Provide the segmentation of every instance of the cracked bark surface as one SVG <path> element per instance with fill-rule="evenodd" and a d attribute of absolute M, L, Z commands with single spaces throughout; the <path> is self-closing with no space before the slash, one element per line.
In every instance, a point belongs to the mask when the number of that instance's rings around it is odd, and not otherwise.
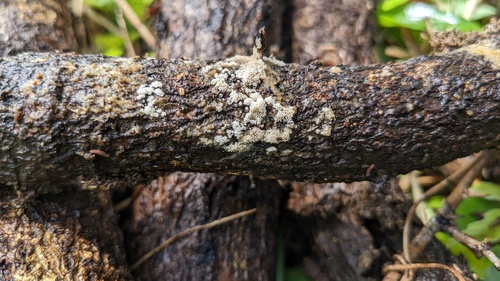
<path fill-rule="evenodd" d="M 73 28 L 67 28 L 71 26 L 71 14 L 64 1 L 44 0 L 40 1 L 34 0 L 6 0 L 0 2 L 0 56 L 11 55 L 28 51 L 39 52 L 59 50 L 68 52 L 77 50 L 78 46 L 74 34 Z"/>
<path fill-rule="evenodd" d="M 132 208 L 132 213 L 124 226 L 128 256 L 131 264 L 137 260 L 164 240 L 186 229 L 246 210 L 257 207 L 257 214 L 207 230 L 199 231 L 179 240 L 151 258 L 133 272 L 136 280 L 161 280 L 166 278 L 173 280 L 273 280 L 275 275 L 275 244 L 280 202 L 284 192 L 277 183 L 248 177 L 224 176 L 210 174 L 188 173 L 177 172 L 160 177 L 145 188 L 134 202 Z"/>
<path fill-rule="evenodd" d="M 236 57 L 223 61 L 140 59 L 123 59 L 67 54 L 26 54 L 0 59 L 0 133 L 3 150 L 0 156 L 0 173 L 3 185 L 27 188 L 55 186 L 81 179 L 84 184 L 92 186 L 90 179 L 98 176 L 101 181 L 122 175 L 151 175 L 174 170 L 248 174 L 292 180 L 335 181 L 360 180 L 442 164 L 459 157 L 499 144 L 498 132 L 500 126 L 498 50 L 492 48 L 493 40 L 486 46 L 481 42 L 441 56 L 419 57 L 404 62 L 379 65 L 323 68 L 316 66 L 285 65 L 278 61 L 259 57 Z"/>
<path fill-rule="evenodd" d="M 249 1 L 219 1 L 215 0 L 205 1 L 200 0 L 188 1 L 161 1 L 161 8 L 155 22 L 157 33 L 158 56 L 164 58 L 178 58 L 185 57 L 203 59 L 210 59 L 225 58 L 238 54 L 246 54 L 249 46 L 253 46 L 255 35 L 262 26 L 272 26 L 270 19 L 275 5 L 272 0 L 257 1 L 253 0 Z"/>
<path fill-rule="evenodd" d="M 320 59 L 326 65 L 348 64 L 366 65 L 375 62 L 373 49 L 375 25 L 375 19 L 373 15 L 375 4 L 371 1 L 312 0 L 291 0 L 292 11 L 291 18 L 293 62 L 304 64 Z"/>
<path fill-rule="evenodd" d="M 0 279 L 5 280 L 132 280 L 125 258 L 122 235 L 117 226 L 117 221 L 113 209 L 110 195 L 108 190 L 83 190 L 73 187 L 68 187 L 61 193 L 49 193 L 31 198 L 21 197 L 11 189 L 1 188 L 0 193 L 1 199 L 0 206 Z"/>
<path fill-rule="evenodd" d="M 62 192 L 51 192 L 43 194 L 36 194 L 31 190 L 21 192 L 4 186 L 2 177 L 0 192 L 0 280 L 132 280 L 126 261 L 122 234 L 117 224 L 117 219 L 114 213 L 109 189 L 84 190 L 74 185 L 65 185 L 62 189 L 56 188 L 47 190 Z M 69 15 L 64 4 L 59 1 L 1 1 L 0 6 L 0 36 L 8 34 L 10 40 L 8 44 L 0 43 L 0 53 L 15 53 L 29 50 L 34 51 L 75 50 L 76 45 Z M 2 147 L 0 154 L 8 153 L 7 148 Z"/>

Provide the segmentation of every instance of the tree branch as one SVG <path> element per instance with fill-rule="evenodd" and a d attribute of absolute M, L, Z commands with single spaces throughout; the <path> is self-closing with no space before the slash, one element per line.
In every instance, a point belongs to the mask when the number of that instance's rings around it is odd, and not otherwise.
<path fill-rule="evenodd" d="M 237 56 L 223 61 L 167 60 L 143 58 L 128 59 L 55 53 L 39 54 L 31 53 L 0 59 L 0 146 L 0 184 L 21 188 L 59 186 L 80 180 L 88 186 L 96 175 L 102 180 L 124 174 L 149 177 L 163 171 L 177 170 L 250 174 L 293 180 L 348 181 L 364 179 L 442 164 L 459 157 L 500 144 L 499 100 L 500 66 L 498 45 L 481 42 L 441 56 L 420 57 L 399 63 L 361 67 L 336 66 L 329 68 L 296 65 L 257 56 Z"/>

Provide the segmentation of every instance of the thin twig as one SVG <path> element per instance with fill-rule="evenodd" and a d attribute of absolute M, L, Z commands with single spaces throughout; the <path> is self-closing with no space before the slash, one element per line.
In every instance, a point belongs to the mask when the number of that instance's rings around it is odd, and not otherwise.
<path fill-rule="evenodd" d="M 407 214 L 404 225 L 403 232 L 403 255 L 405 259 L 409 262 L 411 262 L 412 258 L 410 251 L 410 244 L 411 222 L 416 209 L 419 204 L 424 201 L 437 194 L 443 190 L 452 186 L 455 186 L 479 161 L 479 160 L 483 158 L 484 152 L 479 152 L 475 157 L 466 167 L 455 172 L 425 192 L 423 197 L 414 202 Z"/>
<path fill-rule="evenodd" d="M 123 11 L 118 5 L 115 10 L 116 17 L 118 25 L 119 25 L 120 33 L 119 33 L 124 43 L 126 50 L 127 57 L 133 57 L 135 56 L 135 52 L 132 41 L 129 34 L 124 17 L 123 16 Z"/>
<path fill-rule="evenodd" d="M 426 269 L 433 268 L 444 269 L 449 271 L 460 281 L 466 281 L 459 271 L 449 266 L 437 263 L 414 263 L 410 264 L 406 264 L 388 265 L 384 267 L 383 268 L 381 273 L 386 274 L 391 271 L 401 271 L 415 269 Z"/>
<path fill-rule="evenodd" d="M 125 16 L 129 21 L 136 29 L 141 36 L 149 47 L 149 48 L 154 49 L 155 45 L 155 37 L 150 31 L 142 22 L 130 6 L 125 0 L 114 0 L 115 4 L 122 10 Z"/>
<path fill-rule="evenodd" d="M 467 235 L 461 231 L 454 225 L 446 225 L 441 229 L 453 237 L 453 238 L 467 247 L 473 252 L 478 259 L 484 256 L 489 260 L 490 260 L 497 270 L 500 270 L 500 259 L 491 251 L 489 246 L 485 243 L 480 242 Z"/>
<path fill-rule="evenodd" d="M 480 160 L 471 168 L 459 182 L 457 186 L 447 198 L 446 201 L 446 205 L 438 210 L 437 216 L 443 216 L 447 212 L 447 208 L 455 209 L 462 200 L 463 196 L 462 196 L 466 188 L 470 187 L 475 178 L 479 176 L 482 169 L 488 162 L 490 154 L 489 151 L 484 151 L 477 156 Z M 437 219 L 433 219 L 428 225 L 425 225 L 409 244 L 409 256 L 412 258 L 417 257 L 423 250 L 427 244 L 441 227 L 440 223 Z"/>
<path fill-rule="evenodd" d="M 131 270 L 135 270 L 154 255 L 162 250 L 176 240 L 189 234 L 200 230 L 213 228 L 214 227 L 237 219 L 242 217 L 247 216 L 256 212 L 256 208 L 254 208 L 249 210 L 240 212 L 202 225 L 198 225 L 178 233 L 171 237 L 166 240 L 149 252 L 142 257 L 136 262 L 131 266 Z"/>
<path fill-rule="evenodd" d="M 119 29 L 115 26 L 115 24 L 105 17 L 88 6 L 84 5 L 83 9 L 83 13 L 86 17 L 87 18 L 91 20 L 97 24 L 103 27 L 108 31 L 115 34 L 120 34 L 120 33 Z"/>

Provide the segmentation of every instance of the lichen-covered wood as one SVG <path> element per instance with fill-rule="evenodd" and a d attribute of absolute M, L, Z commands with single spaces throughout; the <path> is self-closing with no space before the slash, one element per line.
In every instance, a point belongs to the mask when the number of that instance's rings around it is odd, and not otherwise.
<path fill-rule="evenodd" d="M 276 273 L 276 243 L 280 217 L 285 191 L 274 181 L 242 176 L 174 172 L 160 177 L 148 185 L 139 194 L 130 207 L 131 215 L 124 218 L 125 223 L 122 228 L 126 239 L 127 255 L 132 264 L 136 263 L 144 254 L 158 245 L 159 241 L 164 241 L 182 231 L 247 209 L 258 207 L 258 214 L 216 227 L 209 230 L 196 232 L 166 247 L 132 272 L 136 280 L 273 280 Z M 157 17 L 159 55 L 171 58 L 194 57 L 209 59 L 223 58 L 251 52 L 254 38 L 258 28 L 263 25 L 264 18 L 270 14 L 268 1 L 253 0 L 249 1 L 222 1 L 218 0 L 200 1 L 169 1 L 161 1 L 161 11 Z M 180 94 L 186 94 L 184 90 L 180 88 Z"/>
<path fill-rule="evenodd" d="M 175 170 L 252 174 L 285 179 L 322 181 L 357 180 L 441 164 L 464 155 L 499 144 L 500 88 L 499 50 L 485 44 L 475 44 L 442 56 L 420 57 L 403 62 L 363 67 L 334 66 L 330 67 L 287 65 L 277 60 L 261 57 L 258 52 L 251 56 L 238 56 L 221 61 L 169 60 L 150 58 L 127 59 L 52 53 L 44 54 L 26 54 L 0 59 L 0 135 L 1 139 L 0 168 L 1 184 L 21 187 L 52 186 L 80 179 L 88 186 L 92 186 L 90 179 L 98 175 L 101 180 L 126 173 L 150 175 Z"/>

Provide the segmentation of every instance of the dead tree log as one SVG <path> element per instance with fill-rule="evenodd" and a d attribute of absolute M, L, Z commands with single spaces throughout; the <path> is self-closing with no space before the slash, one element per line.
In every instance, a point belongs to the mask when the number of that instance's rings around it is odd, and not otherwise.
<path fill-rule="evenodd" d="M 4 58 L 0 62 L 0 134 L 1 138 L 0 173 L 3 185 L 23 187 L 58 185 L 79 179 L 91 186 L 89 179 L 97 175 L 101 180 L 125 173 L 151 175 L 162 171 L 175 170 L 251 174 L 292 180 L 345 181 L 359 180 L 441 164 L 464 155 L 499 144 L 500 110 L 498 45 L 491 41 L 478 43 L 441 56 L 420 57 L 399 63 L 361 67 L 338 66 L 327 68 L 283 64 L 279 61 L 262 57 L 258 49 L 251 57 L 239 56 L 222 61 L 142 59 L 123 59 L 67 54 L 28 54 Z"/>

